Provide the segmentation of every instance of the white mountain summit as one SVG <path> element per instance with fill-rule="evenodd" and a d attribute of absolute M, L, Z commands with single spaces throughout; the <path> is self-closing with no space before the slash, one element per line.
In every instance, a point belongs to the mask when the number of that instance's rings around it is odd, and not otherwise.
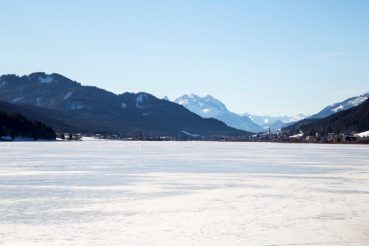
<path fill-rule="evenodd" d="M 224 122 L 229 126 L 239 129 L 251 132 L 261 132 L 265 130 L 254 122 L 247 116 L 242 116 L 235 113 L 229 111 L 223 103 L 217 99 L 209 95 L 203 97 L 193 94 L 187 95 L 187 94 L 175 99 L 175 102 L 185 107 L 189 110 L 199 115 L 204 118 L 214 118 Z"/>

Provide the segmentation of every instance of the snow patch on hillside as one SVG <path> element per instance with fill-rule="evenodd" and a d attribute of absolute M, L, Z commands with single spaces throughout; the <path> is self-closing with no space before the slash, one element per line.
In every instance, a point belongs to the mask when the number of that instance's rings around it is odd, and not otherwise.
<path fill-rule="evenodd" d="M 11 99 L 11 103 L 15 103 L 20 101 L 24 98 L 20 97 L 18 97 L 14 98 L 12 101 Z"/>
<path fill-rule="evenodd" d="M 349 104 L 350 104 L 354 107 L 359 105 L 368 99 L 368 94 L 367 96 L 363 95 L 360 96 L 350 101 Z"/>
<path fill-rule="evenodd" d="M 188 136 L 196 138 L 198 138 L 202 136 L 200 134 L 196 134 L 188 132 L 189 131 L 182 130 L 182 134 L 183 133 Z"/>
<path fill-rule="evenodd" d="M 334 108 L 332 108 L 332 112 L 336 113 L 343 110 L 344 108 L 344 106 L 342 105 L 340 105 Z"/>
<path fill-rule="evenodd" d="M 50 83 L 54 81 L 54 78 L 52 76 L 48 75 L 45 77 L 43 77 L 39 76 L 38 79 L 39 83 L 46 84 Z"/>
<path fill-rule="evenodd" d="M 71 110 L 79 110 L 87 108 L 86 106 L 81 103 L 78 102 L 70 104 L 68 108 Z"/>
<path fill-rule="evenodd" d="M 65 100 L 69 99 L 72 95 L 74 93 L 71 92 L 69 92 L 65 94 L 64 99 Z"/>
<path fill-rule="evenodd" d="M 145 109 L 150 107 L 151 106 L 143 105 L 144 101 L 147 97 L 148 96 L 142 93 L 141 93 L 137 95 L 136 100 L 136 107 L 139 109 Z"/>

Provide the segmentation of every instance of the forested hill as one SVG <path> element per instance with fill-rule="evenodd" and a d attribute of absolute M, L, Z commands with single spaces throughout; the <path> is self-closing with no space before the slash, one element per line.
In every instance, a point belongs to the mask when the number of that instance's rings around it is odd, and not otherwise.
<path fill-rule="evenodd" d="M 24 117 L 19 113 L 8 113 L 4 111 L 0 111 L 0 140 L 12 140 L 16 139 L 39 140 L 55 140 L 56 136 L 54 130 L 42 123 L 38 122 L 31 121 Z"/>
<path fill-rule="evenodd" d="M 291 130 L 295 132 L 301 131 L 306 132 L 315 132 L 323 134 L 332 133 L 357 133 L 367 131 L 369 130 L 369 100 L 366 100 L 365 102 L 357 106 L 347 110 L 342 111 L 322 119 L 306 119 L 284 129 L 287 130 Z"/>

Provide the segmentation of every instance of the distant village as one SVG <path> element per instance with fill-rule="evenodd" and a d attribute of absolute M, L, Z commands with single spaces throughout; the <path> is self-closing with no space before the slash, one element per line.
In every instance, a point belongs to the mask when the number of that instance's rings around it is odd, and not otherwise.
<path fill-rule="evenodd" d="M 133 137 L 122 137 L 117 134 L 96 134 L 92 135 L 92 134 L 85 135 L 78 133 L 57 133 L 56 136 L 56 140 L 63 141 L 72 141 L 93 140 L 112 140 L 133 141 L 168 141 L 185 140 L 183 139 L 178 139 L 173 137 L 165 136 L 149 136 L 145 137 L 140 133 Z"/>
<path fill-rule="evenodd" d="M 264 133 L 255 134 L 251 137 L 252 141 L 259 142 L 270 142 L 293 143 L 329 143 L 333 144 L 338 143 L 354 143 L 369 144 L 369 131 L 353 134 L 355 133 L 350 133 L 338 134 L 332 133 L 324 134 L 312 132 L 306 132 L 292 133 L 288 131 L 282 131 L 272 132 L 268 131 Z"/>
<path fill-rule="evenodd" d="M 369 144 L 369 131 L 355 134 L 351 133 L 341 134 L 330 133 L 324 134 L 307 132 L 291 133 L 288 131 L 279 131 L 275 132 L 268 131 L 252 135 L 247 138 L 228 138 L 206 139 L 201 136 L 196 137 L 192 137 L 180 135 L 178 137 L 162 136 L 145 136 L 141 133 L 139 133 L 134 137 L 121 137 L 116 134 L 105 134 L 85 135 L 77 133 L 57 133 L 57 140 L 62 141 L 71 141 L 94 140 L 111 140 L 134 141 L 189 141 L 193 140 L 224 141 L 255 142 L 267 142 L 290 143 L 317 143 L 340 144 L 350 143 Z"/>

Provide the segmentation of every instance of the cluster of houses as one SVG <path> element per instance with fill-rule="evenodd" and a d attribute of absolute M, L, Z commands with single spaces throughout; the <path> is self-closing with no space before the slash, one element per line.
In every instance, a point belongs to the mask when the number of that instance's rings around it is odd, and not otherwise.
<path fill-rule="evenodd" d="M 270 142 L 277 142 L 300 143 L 369 143 L 369 131 L 353 134 L 355 133 L 346 133 L 340 134 L 330 133 L 326 134 L 314 133 L 306 133 L 302 132 L 296 133 L 291 133 L 287 131 L 280 131 L 274 133 L 268 132 L 264 133 L 256 134 L 252 136 L 251 141 Z"/>
<path fill-rule="evenodd" d="M 143 141 L 167 141 L 178 140 L 174 138 L 167 136 L 144 136 L 141 134 L 136 135 L 138 136 L 132 137 L 122 137 L 116 134 L 103 134 L 85 135 L 78 133 L 57 133 L 56 135 L 56 139 L 60 141 L 71 141 L 92 140 L 114 140 L 135 141 L 139 140 L 138 141 L 142 140 Z"/>
<path fill-rule="evenodd" d="M 57 140 L 68 141 L 78 141 L 82 140 L 82 134 L 76 133 L 56 133 L 56 138 Z"/>

